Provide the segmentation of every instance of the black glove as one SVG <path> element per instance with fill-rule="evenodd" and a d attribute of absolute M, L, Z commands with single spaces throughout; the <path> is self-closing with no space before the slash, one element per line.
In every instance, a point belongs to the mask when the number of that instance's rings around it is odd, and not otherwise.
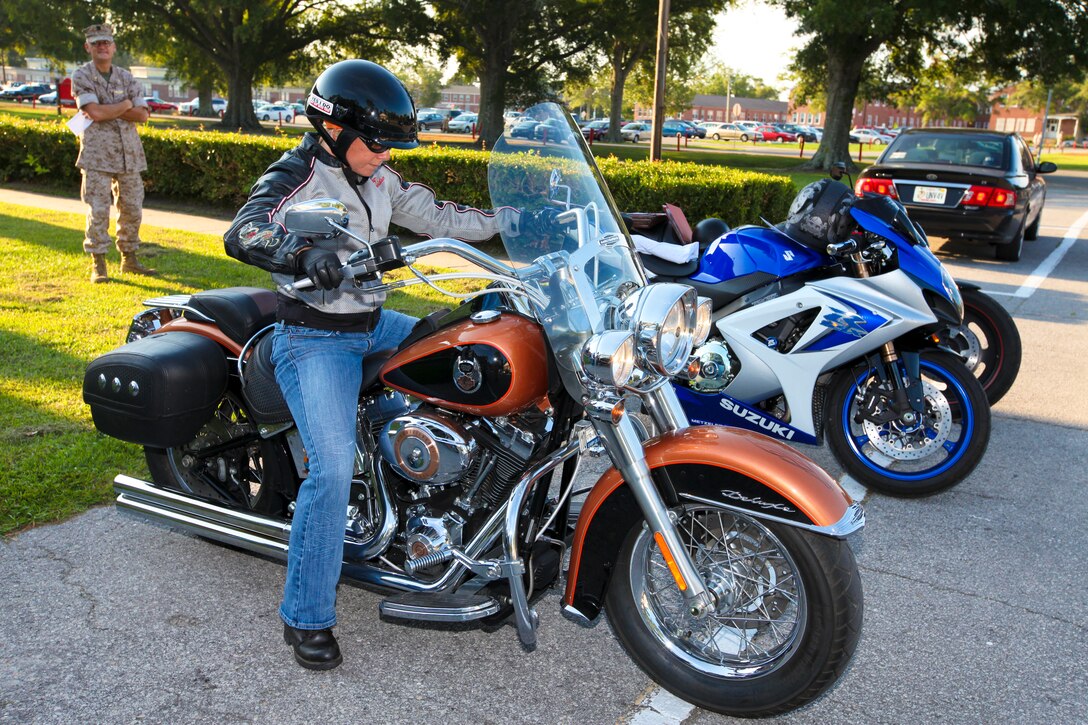
<path fill-rule="evenodd" d="M 306 275 L 317 288 L 328 290 L 336 288 L 340 285 L 344 278 L 341 268 L 343 266 L 336 254 L 328 250 L 316 248 L 311 248 L 304 253 L 302 259 L 302 266 Z"/>
<path fill-rule="evenodd" d="M 555 208 L 546 207 L 534 212 L 522 210 L 519 220 L 519 234 L 535 237 L 549 236 L 557 231 L 559 226 L 556 220 L 558 212 Z"/>

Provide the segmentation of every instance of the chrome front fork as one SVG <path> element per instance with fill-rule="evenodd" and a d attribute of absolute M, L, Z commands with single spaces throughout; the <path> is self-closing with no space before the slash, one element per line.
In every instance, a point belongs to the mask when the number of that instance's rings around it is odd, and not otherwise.
<path fill-rule="evenodd" d="M 626 413 L 616 413 L 615 403 L 603 401 L 589 403 L 587 410 L 614 464 L 633 493 L 660 548 L 668 550 L 662 553 L 684 598 L 690 615 L 696 618 L 704 617 L 715 609 L 717 600 L 702 578 L 690 557 L 673 519 L 654 482 L 643 451 L 642 442 L 632 421 Z M 667 383 L 642 394 L 643 401 L 658 430 L 679 430 L 689 427 L 688 420 L 671 386 Z"/>

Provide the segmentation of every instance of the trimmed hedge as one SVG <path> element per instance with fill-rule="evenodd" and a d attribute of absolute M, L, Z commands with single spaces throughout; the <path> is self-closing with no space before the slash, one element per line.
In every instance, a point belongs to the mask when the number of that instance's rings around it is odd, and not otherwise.
<path fill-rule="evenodd" d="M 611 156 L 596 160 L 621 211 L 658 211 L 665 201 L 681 206 L 691 222 L 710 216 L 721 217 L 733 225 L 758 222 L 761 216 L 773 220 L 784 218 L 796 190 L 790 178 L 709 165 L 676 162 L 622 161 Z M 272 162 L 297 143 L 298 137 L 245 135 L 231 133 L 143 128 L 140 132 L 149 168 L 144 177 L 148 193 L 189 202 L 201 202 L 224 208 L 238 208 L 246 199 L 251 185 Z M 76 189 L 80 184 L 80 172 L 74 165 L 78 152 L 78 139 L 63 125 L 66 118 L 30 121 L 0 118 L 0 182 L 26 181 Z M 406 179 L 431 186 L 440 198 L 484 208 L 492 206 L 487 193 L 487 153 L 433 145 L 406 152 L 396 152 L 390 165 Z"/>

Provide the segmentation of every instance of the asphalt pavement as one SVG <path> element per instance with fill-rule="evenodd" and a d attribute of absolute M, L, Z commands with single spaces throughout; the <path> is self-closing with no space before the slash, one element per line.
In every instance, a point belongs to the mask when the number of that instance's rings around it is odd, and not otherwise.
<path fill-rule="evenodd" d="M 405 626 L 378 620 L 379 594 L 346 585 L 340 589 L 338 634 L 346 657 L 341 668 L 320 674 L 298 668 L 283 642 L 276 612 L 284 577 L 283 565 L 142 522 L 104 506 L 59 524 L 32 529 L 0 542 L 0 723 L 185 722 L 700 723 L 742 722 L 694 708 L 662 693 L 626 656 L 604 620 L 588 630 L 561 618 L 557 591 L 538 601 L 541 623 L 537 652 L 523 652 L 512 625 L 488 632 L 467 627 Z M 1013 313 L 1025 344 L 1023 366 L 1014 388 L 995 408 L 990 446 L 977 471 L 953 489 L 922 500 L 865 495 L 867 527 L 852 539 L 865 591 L 865 624 L 853 663 L 835 688 L 810 706 L 772 720 L 784 723 L 1088 723 L 1088 502 L 1087 498 L 1088 396 L 1084 360 L 1088 359 L 1088 174 L 1053 174 L 1040 236 L 1015 264 L 995 262 L 985 249 L 948 243 L 935 245 L 955 278 L 980 284 Z M 801 448 L 837 477 L 844 473 L 824 448 Z M 17 201 L 0 188 L 0 201 L 55 207 L 56 199 Z M 146 223 L 185 229 L 182 219 L 166 216 Z"/>

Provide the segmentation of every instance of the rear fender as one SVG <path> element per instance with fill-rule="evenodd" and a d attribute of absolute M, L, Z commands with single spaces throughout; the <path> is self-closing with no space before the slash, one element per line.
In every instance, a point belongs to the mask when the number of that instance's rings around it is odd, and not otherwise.
<path fill-rule="evenodd" d="M 662 498 L 669 507 L 690 503 L 704 503 L 836 537 L 844 537 L 865 525 L 861 507 L 817 464 L 783 443 L 757 433 L 720 426 L 697 426 L 650 439 L 643 450 Z M 634 497 L 615 467 L 603 474 L 585 499 L 574 534 L 568 578 L 564 599 L 565 611 L 576 618 L 591 622 L 600 612 L 610 576 L 620 548 L 630 529 L 644 517 Z"/>

